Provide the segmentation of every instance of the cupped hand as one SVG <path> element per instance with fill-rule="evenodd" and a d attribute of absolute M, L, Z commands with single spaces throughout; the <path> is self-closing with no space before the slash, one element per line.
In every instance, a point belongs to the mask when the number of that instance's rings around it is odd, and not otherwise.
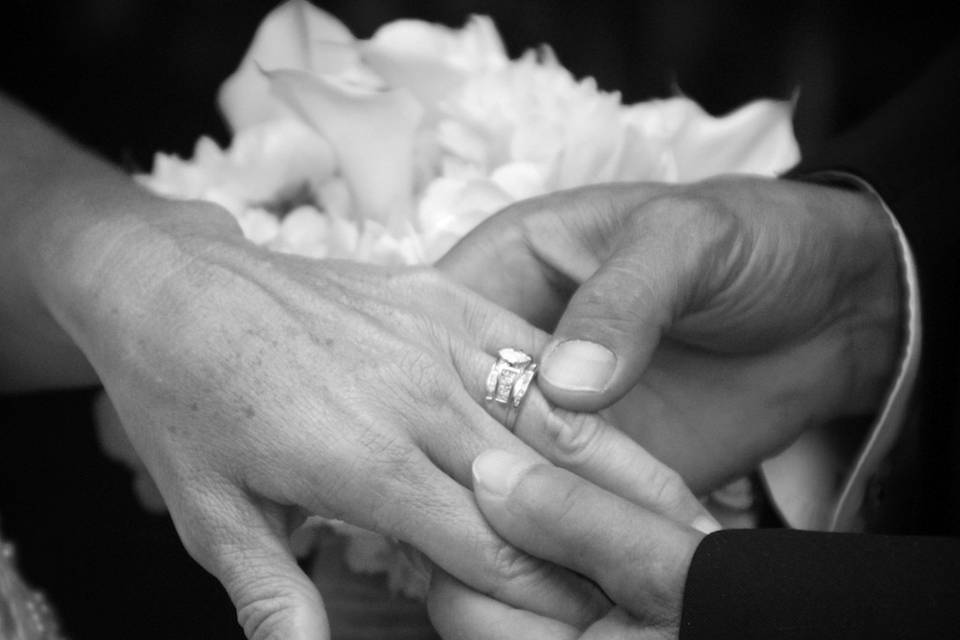
<path fill-rule="evenodd" d="M 900 328 L 900 298 L 894 234 L 879 204 L 868 194 L 784 180 L 731 176 L 686 185 L 612 184 L 562 192 L 514 205 L 481 225 L 437 264 L 442 271 L 554 334 L 543 355 L 538 384 L 547 398 L 562 407 L 586 412 L 611 407 L 609 415 L 654 455 L 679 472 L 696 491 L 706 490 L 747 471 L 786 446 L 807 427 L 875 407 L 893 369 Z"/>
<path fill-rule="evenodd" d="M 523 551 L 566 567 L 593 580 L 616 605 L 603 617 L 582 629 L 547 616 L 509 606 L 474 590 L 447 574 L 435 574 L 428 601 L 431 618 L 443 638 L 554 640 L 669 640 L 678 637 L 685 581 L 696 548 L 704 534 L 623 499 L 567 471 L 545 464 L 533 463 L 504 451 L 493 450 L 482 453 L 474 463 L 474 491 L 480 509 L 499 534 Z"/>
<path fill-rule="evenodd" d="M 604 612 L 610 603 L 592 583 L 569 571 L 523 554 L 502 540 L 482 518 L 469 489 L 471 459 L 490 446 L 507 450 L 528 461 L 559 458 L 549 446 L 562 444 L 567 423 L 590 436 L 562 449 L 567 459 L 558 460 L 641 503 L 654 501 L 673 517 L 692 522 L 704 514 L 701 506 L 674 474 L 655 462 L 614 473 L 591 452 L 635 445 L 597 417 L 553 412 L 535 390 L 529 394 L 520 423 L 528 433 L 542 427 L 539 451 L 523 443 L 492 416 L 483 400 L 485 380 L 498 348 L 508 345 L 536 353 L 546 341 L 546 335 L 428 268 L 386 269 L 347 262 L 310 260 L 264 251 L 246 242 L 226 213 L 202 205 L 176 204 L 117 238 L 77 272 L 92 275 L 64 321 L 99 374 L 130 438 L 158 486 L 188 552 L 225 584 L 249 639 L 326 637 L 326 623 L 318 594 L 292 558 L 287 542 L 290 531 L 309 513 L 337 518 L 391 536 L 424 552 L 442 570 L 496 599 L 580 626 Z"/>

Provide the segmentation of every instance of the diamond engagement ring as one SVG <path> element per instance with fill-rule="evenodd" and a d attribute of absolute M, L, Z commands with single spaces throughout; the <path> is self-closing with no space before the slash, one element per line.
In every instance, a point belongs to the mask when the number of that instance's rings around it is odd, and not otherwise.
<path fill-rule="evenodd" d="M 512 409 L 517 409 L 528 390 L 536 372 L 537 366 L 530 355 L 520 350 L 511 348 L 499 349 L 497 362 L 492 366 L 486 382 L 487 393 L 485 400 L 507 405 L 507 426 L 512 430 L 516 415 Z"/>

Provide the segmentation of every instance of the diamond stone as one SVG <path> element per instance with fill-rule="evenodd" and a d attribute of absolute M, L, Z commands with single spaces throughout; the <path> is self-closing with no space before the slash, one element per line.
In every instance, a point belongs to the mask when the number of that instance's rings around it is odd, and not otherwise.
<path fill-rule="evenodd" d="M 518 407 L 529 387 L 529 386 L 533 379 L 536 372 L 536 366 L 535 364 L 526 369 L 516 382 L 513 388 L 512 403 L 514 407 Z"/>
<path fill-rule="evenodd" d="M 499 350 L 498 356 L 512 366 L 521 368 L 533 361 L 531 356 L 519 350 L 511 348 L 504 348 Z"/>

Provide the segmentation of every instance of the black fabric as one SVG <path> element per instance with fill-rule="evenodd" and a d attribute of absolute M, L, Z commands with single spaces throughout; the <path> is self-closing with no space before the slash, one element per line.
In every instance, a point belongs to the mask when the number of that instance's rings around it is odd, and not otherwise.
<path fill-rule="evenodd" d="M 960 537 L 881 536 L 766 530 L 720 532 L 707 537 L 697 550 L 688 575 L 680 640 L 736 638 L 956 638 L 960 623 Z M 913 421 L 918 425 L 921 460 L 920 486 L 916 496 L 920 532 L 953 536 L 960 534 L 960 430 L 957 417 L 958 363 L 960 347 L 953 301 L 960 287 L 960 120 L 960 46 L 955 42 L 906 93 L 881 108 L 876 115 L 799 165 L 787 176 L 801 176 L 827 170 L 843 170 L 862 176 L 880 192 L 904 228 L 919 267 L 924 340 Z"/>
<path fill-rule="evenodd" d="M 0 531 L 16 550 L 16 563 L 27 583 L 43 592 L 51 602 L 66 637 L 76 640 L 121 638 L 143 640 L 201 639 L 242 640 L 244 636 L 229 599 L 219 583 L 186 554 L 168 516 L 147 513 L 133 493 L 131 472 L 120 463 L 105 459 L 96 436 L 91 407 L 94 390 L 0 396 Z"/>
<path fill-rule="evenodd" d="M 936 1 L 916 0 L 907 8 L 875 2 L 831 3 L 827 8 L 808 0 L 736 0 L 732 2 L 652 0 L 641 2 L 584 3 L 572 0 L 316 0 L 364 37 L 387 20 L 412 15 L 459 26 L 470 12 L 493 14 L 513 54 L 542 42 L 553 44 L 562 62 L 580 76 L 596 76 L 602 88 L 622 90 L 627 101 L 668 95 L 674 85 L 714 113 L 722 113 L 758 96 L 787 97 L 799 86 L 797 132 L 806 153 L 838 128 L 861 117 L 874 102 L 901 89 L 914 68 L 936 52 L 955 23 L 943 17 Z M 101 455 L 89 416 L 90 391 L 1 398 L 0 405 L 0 525 L 17 546 L 20 567 L 30 582 L 46 591 L 71 638 L 193 639 L 242 637 L 234 611 L 221 587 L 184 553 L 168 518 L 146 514 L 132 495 L 128 471 Z M 144 169 L 157 149 L 189 155 L 197 136 L 210 133 L 223 142 L 227 133 L 213 106 L 217 86 L 238 62 L 258 21 L 279 0 L 6 0 L 0 10 L 0 90 L 12 94 L 104 156 L 131 169 Z M 928 355 L 944 351 L 947 362 L 957 353 L 947 322 L 940 336 L 928 341 Z M 934 397 L 954 398 L 957 386 L 941 375 L 924 385 Z M 937 227 L 927 227 L 931 245 L 937 244 Z M 950 247 L 923 254 L 950 256 Z"/>
<path fill-rule="evenodd" d="M 960 567 L 960 547 L 954 539 L 805 532 L 774 530 L 734 530 L 717 532 L 704 539 L 693 558 L 695 568 L 687 581 L 681 636 L 682 640 L 759 639 L 804 640 L 808 639 L 867 638 L 873 640 L 915 638 L 955 638 L 960 627 L 960 586 L 956 573 Z"/>
<path fill-rule="evenodd" d="M 960 453 L 957 398 L 960 348 L 960 333 L 956 329 L 954 300 L 960 287 L 960 199 L 957 195 L 960 175 L 960 41 L 955 41 L 917 82 L 897 98 L 885 105 L 866 123 L 842 136 L 820 153 L 805 160 L 790 173 L 800 175 L 826 169 L 849 171 L 866 179 L 884 198 L 905 230 L 916 261 L 920 277 L 924 342 L 917 399 L 921 454 L 925 463 L 920 466 L 923 487 L 918 496 L 923 522 L 922 529 L 933 533 L 960 532 Z"/>

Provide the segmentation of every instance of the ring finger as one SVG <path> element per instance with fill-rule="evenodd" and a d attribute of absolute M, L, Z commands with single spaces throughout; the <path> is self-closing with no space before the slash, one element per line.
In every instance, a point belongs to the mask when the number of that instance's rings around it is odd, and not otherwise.
<path fill-rule="evenodd" d="M 546 335 L 532 335 L 526 322 L 501 310 L 516 322 L 502 320 L 492 325 L 500 330 L 482 333 L 478 339 L 480 350 L 466 346 L 454 353 L 455 364 L 467 393 L 500 424 L 512 429 L 515 435 L 550 461 L 622 497 L 670 518 L 705 529 L 717 528 L 713 519 L 687 487 L 678 474 L 656 459 L 632 439 L 597 414 L 577 413 L 553 407 L 540 392 L 533 379 L 514 407 L 515 394 L 500 403 L 496 389 L 489 400 L 488 380 L 499 359 L 491 354 L 506 346 L 525 353 L 535 353 L 546 344 Z M 518 336 L 524 341 L 517 345 Z"/>

